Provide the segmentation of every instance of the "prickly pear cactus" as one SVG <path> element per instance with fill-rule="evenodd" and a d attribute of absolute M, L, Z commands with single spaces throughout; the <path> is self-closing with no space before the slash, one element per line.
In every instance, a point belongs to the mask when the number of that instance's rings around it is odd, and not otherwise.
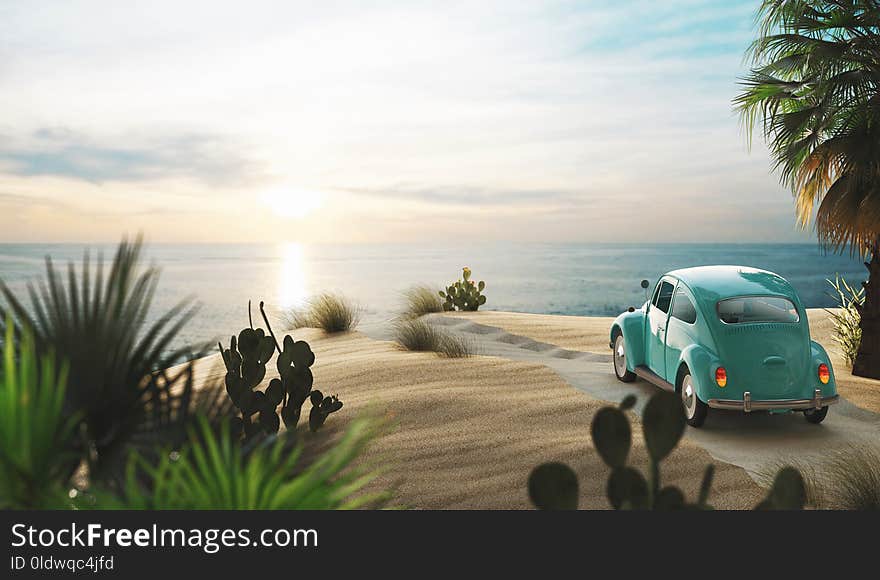
<path fill-rule="evenodd" d="M 312 406 L 309 417 L 309 427 L 312 432 L 316 431 L 321 427 L 328 416 L 342 408 L 343 404 L 336 395 L 328 396 L 325 397 L 321 391 L 316 389 L 310 395 L 310 399 Z"/>
<path fill-rule="evenodd" d="M 313 384 L 313 375 L 310 368 L 315 360 L 315 356 L 306 341 L 294 341 L 292 337 L 288 335 L 283 338 L 283 348 L 277 359 L 277 368 L 287 399 L 281 411 L 281 416 L 287 428 L 292 429 L 298 424 L 302 406 L 309 397 Z"/>
<path fill-rule="evenodd" d="M 606 495 L 614 509 L 683 509 L 687 507 L 709 507 L 697 504 L 688 505 L 681 490 L 675 487 L 660 487 L 659 464 L 675 447 L 683 434 L 686 423 L 683 409 L 679 398 L 672 393 L 660 392 L 650 399 L 643 412 L 643 434 L 649 457 L 649 478 L 645 478 L 641 472 L 625 464 L 631 443 L 630 423 L 621 408 L 607 407 L 600 410 L 594 418 L 591 431 L 596 448 L 603 460 L 612 470 L 606 488 Z M 626 398 L 620 407 L 631 408 L 634 400 Z"/>
<path fill-rule="evenodd" d="M 231 338 L 230 347 L 226 349 L 219 345 L 227 371 L 225 382 L 227 393 L 241 414 L 234 424 L 246 439 L 262 432 L 269 434 L 277 433 L 282 420 L 288 429 L 294 429 L 299 422 L 302 405 L 311 398 L 313 406 L 309 421 L 310 430 L 317 431 L 329 415 L 343 407 L 337 396 L 325 397 L 320 391 L 312 390 L 314 380 L 311 368 L 315 361 L 315 356 L 307 342 L 294 340 L 291 336 L 284 336 L 281 348 L 277 343 L 261 301 L 260 310 L 269 331 L 268 335 L 261 329 L 247 328 Z M 267 364 L 277 349 L 276 367 L 279 376 L 270 380 L 264 391 L 256 390 L 265 378 Z"/>
<path fill-rule="evenodd" d="M 806 487 L 801 473 L 792 467 L 788 466 L 782 468 L 775 477 L 767 496 L 755 509 L 760 510 L 802 510 L 806 502 Z"/>
<path fill-rule="evenodd" d="M 476 283 L 470 279 L 472 273 L 469 267 L 464 267 L 462 271 L 462 278 L 447 287 L 445 291 L 439 291 L 439 295 L 444 300 L 443 305 L 444 311 L 477 311 L 480 306 L 486 303 L 486 296 L 481 293 L 485 288 L 485 282 L 482 280 Z"/>
<path fill-rule="evenodd" d="M 577 509 L 579 500 L 578 481 L 577 476 L 570 467 L 562 463 L 554 463 L 542 464 L 532 472 L 528 482 L 529 497 L 534 505 L 543 510 L 570 510 Z"/>
<path fill-rule="evenodd" d="M 712 509 L 708 501 L 714 474 L 714 465 L 708 465 L 703 475 L 698 498 L 695 503 L 689 503 L 680 489 L 674 486 L 661 486 L 659 463 L 674 450 L 684 433 L 686 422 L 680 398 L 673 393 L 659 392 L 650 399 L 644 409 L 642 422 L 644 438 L 649 457 L 649 470 L 647 478 L 638 470 L 626 464 L 632 439 L 630 423 L 624 411 L 631 409 L 636 401 L 632 395 L 626 397 L 619 407 L 604 407 L 595 414 L 591 427 L 591 433 L 595 447 L 603 461 L 611 470 L 606 486 L 606 494 L 613 509 L 662 510 L 701 510 Z M 548 463 L 535 468 L 529 478 L 529 494 L 533 504 L 540 509 L 577 509 L 577 476 L 567 465 L 556 463 Z M 802 509 L 806 501 L 804 481 L 800 473 L 790 466 L 779 471 L 767 496 L 755 509 Z"/>
<path fill-rule="evenodd" d="M 269 410 L 275 398 L 274 393 L 255 390 L 262 382 L 265 376 L 267 363 L 275 351 L 273 339 L 265 334 L 262 329 L 244 328 L 237 337 L 232 335 L 229 349 L 220 348 L 227 371 L 225 378 L 226 391 L 230 398 L 242 415 L 234 424 L 239 430 L 243 430 L 246 438 L 256 434 L 260 428 L 268 432 L 277 432 L 277 416 L 274 420 L 269 416 L 275 414 Z M 259 415 L 256 424 L 252 419 L 254 415 Z"/>

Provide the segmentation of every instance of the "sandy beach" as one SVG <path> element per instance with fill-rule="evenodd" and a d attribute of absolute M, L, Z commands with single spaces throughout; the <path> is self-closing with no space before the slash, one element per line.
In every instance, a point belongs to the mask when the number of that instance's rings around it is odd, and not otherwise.
<path fill-rule="evenodd" d="M 295 337 L 309 341 L 316 355 L 315 388 L 338 394 L 346 406 L 328 421 L 328 431 L 335 433 L 360 412 L 379 412 L 393 418 L 388 430 L 373 443 L 366 457 L 391 467 L 373 487 L 395 487 L 395 504 L 415 509 L 514 509 L 530 507 L 525 483 L 531 468 L 545 461 L 564 461 L 573 467 L 580 477 L 582 508 L 608 509 L 604 488 L 608 471 L 592 447 L 589 431 L 593 414 L 615 395 L 595 397 L 575 387 L 547 365 L 483 355 L 462 359 L 443 359 L 432 353 L 410 353 L 389 340 L 378 340 L 383 333 L 374 328 L 334 335 L 309 328 L 294 332 Z M 477 351 L 488 348 L 488 327 L 497 336 L 529 337 L 526 349 L 554 354 L 576 366 L 580 361 L 564 353 L 595 353 L 592 363 L 621 398 L 627 391 L 613 379 L 610 362 L 606 364 L 610 318 L 557 316 L 485 311 L 431 316 L 431 322 L 452 328 L 463 323 L 478 323 L 470 329 Z M 763 491 L 744 468 L 720 460 L 718 433 L 704 446 L 691 430 L 681 445 L 663 465 L 663 482 L 680 486 L 690 498 L 695 495 L 705 464 L 714 463 L 717 468 L 711 501 L 717 508 L 748 509 L 758 501 Z M 876 411 L 877 382 L 853 378 L 837 356 L 835 366 L 842 396 Z M 826 312 L 809 311 L 816 338 L 833 352 Z M 199 379 L 205 383 L 222 378 L 222 366 L 217 355 L 199 361 Z M 630 463 L 644 468 L 646 458 L 639 430 L 637 413 L 630 413 L 636 435 Z M 788 429 L 796 438 L 807 423 L 797 416 L 785 423 L 767 416 L 776 431 Z M 743 440 L 740 445 L 755 445 L 756 454 L 767 453 L 765 440 Z M 653 386 L 634 382 L 641 401 L 647 400 Z M 740 461 L 743 451 L 733 450 L 729 461 L 751 466 Z M 742 431 L 742 418 L 721 418 L 738 423 L 726 429 Z M 753 421 L 755 432 L 767 436 L 766 426 Z M 559 351 L 548 351 L 549 345 L 559 346 Z"/>
<path fill-rule="evenodd" d="M 614 319 L 610 317 L 584 317 L 504 312 L 485 311 L 469 313 L 448 313 L 445 317 L 462 318 L 485 325 L 500 328 L 511 334 L 529 337 L 537 341 L 573 350 L 608 354 L 608 332 Z M 833 339 L 833 323 L 826 309 L 807 309 L 812 339 L 823 345 L 831 357 L 839 391 L 843 398 L 860 407 L 880 414 L 880 381 L 853 376 Z"/>

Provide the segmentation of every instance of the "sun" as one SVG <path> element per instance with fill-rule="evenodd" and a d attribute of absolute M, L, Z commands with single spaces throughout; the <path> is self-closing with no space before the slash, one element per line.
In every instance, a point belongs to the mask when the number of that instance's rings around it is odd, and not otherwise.
<path fill-rule="evenodd" d="M 290 186 L 280 186 L 264 191 L 259 197 L 260 201 L 266 206 L 277 216 L 283 218 L 293 218 L 300 219 L 305 217 L 320 207 L 323 202 L 324 194 L 319 191 Z"/>

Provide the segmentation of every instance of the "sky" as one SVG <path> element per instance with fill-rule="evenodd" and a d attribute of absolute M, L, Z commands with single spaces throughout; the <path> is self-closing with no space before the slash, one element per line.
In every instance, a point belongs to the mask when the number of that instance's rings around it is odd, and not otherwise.
<path fill-rule="evenodd" d="M 139 230 L 155 242 L 443 243 L 447 241 L 625 242 L 810 241 L 813 236 L 796 228 L 791 194 L 772 172 L 768 153 L 758 137 L 750 150 L 731 101 L 746 70 L 742 54 L 753 38 L 756 0 L 582 1 L 263 1 L 87 1 L 41 2 L 5 0 L 0 4 L 0 242 L 108 242 Z"/>

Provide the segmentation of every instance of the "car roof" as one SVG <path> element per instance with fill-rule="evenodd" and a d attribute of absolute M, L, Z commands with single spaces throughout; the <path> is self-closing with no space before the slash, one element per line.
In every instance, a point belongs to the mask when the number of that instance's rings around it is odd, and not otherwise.
<path fill-rule="evenodd" d="M 769 295 L 782 296 L 798 302 L 797 294 L 789 282 L 777 274 L 764 270 L 745 266 L 727 265 L 695 267 L 675 270 L 666 274 L 680 280 L 687 285 L 699 300 L 714 304 L 717 300 L 744 295 Z"/>

